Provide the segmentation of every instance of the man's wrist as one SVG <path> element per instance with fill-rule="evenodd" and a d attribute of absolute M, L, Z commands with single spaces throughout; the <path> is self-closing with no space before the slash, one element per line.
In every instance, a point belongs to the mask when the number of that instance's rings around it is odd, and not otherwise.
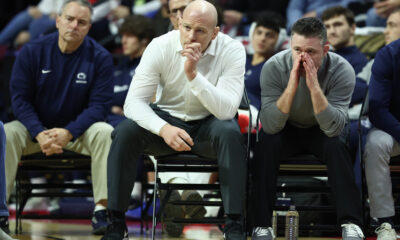
<path fill-rule="evenodd" d="M 192 81 L 197 75 L 197 70 L 195 70 L 191 72 L 186 74 L 188 78 L 189 81 Z"/>

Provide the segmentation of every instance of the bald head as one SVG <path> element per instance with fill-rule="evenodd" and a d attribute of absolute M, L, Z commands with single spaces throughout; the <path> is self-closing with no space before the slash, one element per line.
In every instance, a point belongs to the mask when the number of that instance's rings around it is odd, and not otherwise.
<path fill-rule="evenodd" d="M 195 0 L 188 5 L 184 11 L 183 16 L 183 18 L 188 17 L 188 16 L 195 17 L 202 21 L 211 27 L 213 27 L 217 26 L 218 17 L 217 12 L 215 6 L 208 2 L 204 0 Z"/>

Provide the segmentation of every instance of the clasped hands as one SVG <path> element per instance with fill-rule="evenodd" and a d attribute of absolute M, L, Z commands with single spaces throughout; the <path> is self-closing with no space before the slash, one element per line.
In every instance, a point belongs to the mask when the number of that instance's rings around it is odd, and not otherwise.
<path fill-rule="evenodd" d="M 63 152 L 63 147 L 65 147 L 72 138 L 72 136 L 70 132 L 66 129 L 60 128 L 54 128 L 46 130 L 45 130 L 41 132 L 35 137 L 38 142 L 43 153 L 47 156 L 49 156 L 55 154 L 59 154 Z"/>

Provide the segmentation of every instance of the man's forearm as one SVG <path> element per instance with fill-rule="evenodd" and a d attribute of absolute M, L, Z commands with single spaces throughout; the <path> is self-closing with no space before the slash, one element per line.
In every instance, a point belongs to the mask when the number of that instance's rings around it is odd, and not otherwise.
<path fill-rule="evenodd" d="M 278 100 L 276 104 L 277 104 L 277 107 L 281 112 L 286 114 L 289 113 L 291 108 L 296 91 L 296 89 L 289 87 L 285 89 L 285 90 Z"/>
<path fill-rule="evenodd" d="M 311 98 L 313 106 L 314 113 L 317 114 L 321 113 L 323 111 L 327 108 L 329 104 L 327 99 L 324 94 L 320 88 L 310 91 Z"/>

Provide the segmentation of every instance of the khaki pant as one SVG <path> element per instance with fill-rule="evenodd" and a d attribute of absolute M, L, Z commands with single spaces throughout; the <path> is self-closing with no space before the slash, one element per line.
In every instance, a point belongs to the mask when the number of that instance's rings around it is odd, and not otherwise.
<path fill-rule="evenodd" d="M 104 122 L 97 122 L 92 125 L 78 138 L 74 141 L 69 142 L 64 148 L 68 150 L 82 154 L 91 156 L 92 161 L 91 165 L 93 189 L 93 192 L 95 203 L 103 199 L 107 199 L 107 158 L 111 143 L 111 133 L 113 129 L 110 125 Z M 7 140 L 6 151 L 6 159 L 5 163 L 7 187 L 7 200 L 9 198 L 16 176 L 18 165 L 22 155 L 26 155 L 42 151 L 41 150 L 39 144 L 37 142 L 33 142 L 31 137 L 24 125 L 18 121 L 13 121 L 4 125 Z"/>

